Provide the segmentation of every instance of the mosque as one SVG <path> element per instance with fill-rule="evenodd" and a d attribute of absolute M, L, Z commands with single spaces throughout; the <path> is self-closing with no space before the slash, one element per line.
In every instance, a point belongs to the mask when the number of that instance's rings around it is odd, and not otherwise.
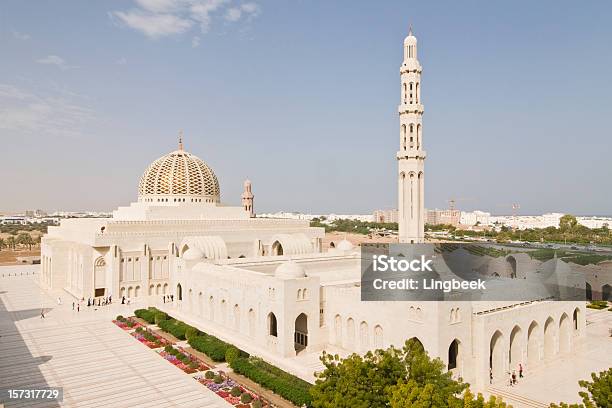
<path fill-rule="evenodd" d="M 311 380 L 313 374 L 298 361 L 316 361 L 323 350 L 362 353 L 375 348 L 402 345 L 409 337 L 418 339 L 431 356 L 440 358 L 454 374 L 478 389 L 486 389 L 491 371 L 495 381 L 501 381 L 520 363 L 528 370 L 573 351 L 585 338 L 585 303 L 544 300 L 513 302 L 472 302 L 447 300 L 443 302 L 389 301 L 365 302 L 360 299 L 361 249 L 344 240 L 328 250 L 322 248 L 324 229 L 311 227 L 307 221 L 255 217 L 251 182 L 245 181 L 241 207 L 222 205 L 219 182 L 212 169 L 203 161 L 185 150 L 180 138 L 178 149 L 154 161 L 144 172 L 140 180 L 137 202 L 117 209 L 108 219 L 66 219 L 57 227 L 51 227 L 42 241 L 42 262 L 41 284 L 46 287 L 63 289 L 77 298 L 100 296 L 127 297 L 143 305 L 159 303 L 163 294 L 175 295 L 173 305 L 161 305 L 191 324 Z M 417 58 L 417 40 L 411 30 L 403 44 L 403 61 L 400 68 L 401 94 L 399 107 L 400 129 L 398 167 L 399 243 L 424 243 L 424 163 L 426 154 L 423 148 L 421 86 L 421 66 Z"/>

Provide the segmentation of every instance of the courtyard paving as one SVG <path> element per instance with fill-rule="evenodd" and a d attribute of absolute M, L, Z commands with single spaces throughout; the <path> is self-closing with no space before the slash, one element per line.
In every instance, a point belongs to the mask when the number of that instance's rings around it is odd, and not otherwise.
<path fill-rule="evenodd" d="M 141 344 L 111 322 L 117 314 L 129 315 L 134 308 L 145 305 L 121 305 L 115 301 L 113 305 L 94 308 L 82 307 L 80 312 L 72 311 L 72 299 L 64 292 L 47 293 L 39 288 L 32 275 L 5 276 L 10 271 L 26 272 L 38 267 L 0 267 L 0 388 L 64 387 L 64 400 L 59 404 L 51 402 L 0 401 L 7 407 L 76 407 L 80 408 L 97 407 L 181 407 L 218 408 L 231 406 L 185 373 L 163 360 L 154 352 Z M 40 316 L 41 308 L 45 308 L 46 316 L 43 320 Z M 62 305 L 58 305 L 57 296 L 62 297 Z"/>

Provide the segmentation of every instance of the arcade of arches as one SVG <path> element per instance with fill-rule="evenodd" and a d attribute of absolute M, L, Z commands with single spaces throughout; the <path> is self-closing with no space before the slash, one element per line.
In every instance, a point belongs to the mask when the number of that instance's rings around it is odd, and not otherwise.
<path fill-rule="evenodd" d="M 541 362 L 555 358 L 559 354 L 571 351 L 573 339 L 579 333 L 581 314 L 580 309 L 576 308 L 573 312 L 571 317 L 564 313 L 557 317 L 549 316 L 542 326 L 537 321 L 532 321 L 526 330 L 519 325 L 515 325 L 508 334 L 498 329 L 491 335 L 489 343 L 489 369 L 495 381 L 502 380 L 507 377 L 507 373 L 518 369 L 519 363 L 525 368 L 536 365 Z"/>

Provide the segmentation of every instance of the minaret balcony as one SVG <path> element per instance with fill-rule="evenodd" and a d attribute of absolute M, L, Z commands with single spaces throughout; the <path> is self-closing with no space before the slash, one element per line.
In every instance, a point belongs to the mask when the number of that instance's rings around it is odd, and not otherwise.
<path fill-rule="evenodd" d="M 398 160 L 403 159 L 425 159 L 426 157 L 426 152 L 423 150 L 409 149 L 411 150 L 401 150 L 397 152 L 396 156 Z"/>
<path fill-rule="evenodd" d="M 417 104 L 403 103 L 398 106 L 398 113 L 402 114 L 403 113 L 418 113 L 422 114 L 424 111 L 424 106 L 421 104 Z"/>

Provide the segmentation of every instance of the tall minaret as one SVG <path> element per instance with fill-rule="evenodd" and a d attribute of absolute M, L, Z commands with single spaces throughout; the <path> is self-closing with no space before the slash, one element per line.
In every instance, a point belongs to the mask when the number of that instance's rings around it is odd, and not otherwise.
<path fill-rule="evenodd" d="M 412 33 L 411 27 L 408 35 L 404 41 L 404 55 L 402 65 L 400 69 L 401 89 L 401 100 L 398 108 L 400 120 L 400 148 L 397 153 L 398 167 L 398 195 L 399 243 L 419 243 L 424 242 L 424 162 L 427 155 L 423 149 L 422 134 L 422 123 L 423 107 L 420 96 L 421 90 L 420 86 L 422 69 L 417 57 L 417 40 Z"/>
<path fill-rule="evenodd" d="M 254 200 L 254 196 L 252 192 L 252 188 L 251 181 L 247 179 L 244 183 L 244 190 L 241 197 L 243 207 L 245 211 L 249 212 L 250 217 L 255 217 L 254 209 L 253 204 Z"/>

